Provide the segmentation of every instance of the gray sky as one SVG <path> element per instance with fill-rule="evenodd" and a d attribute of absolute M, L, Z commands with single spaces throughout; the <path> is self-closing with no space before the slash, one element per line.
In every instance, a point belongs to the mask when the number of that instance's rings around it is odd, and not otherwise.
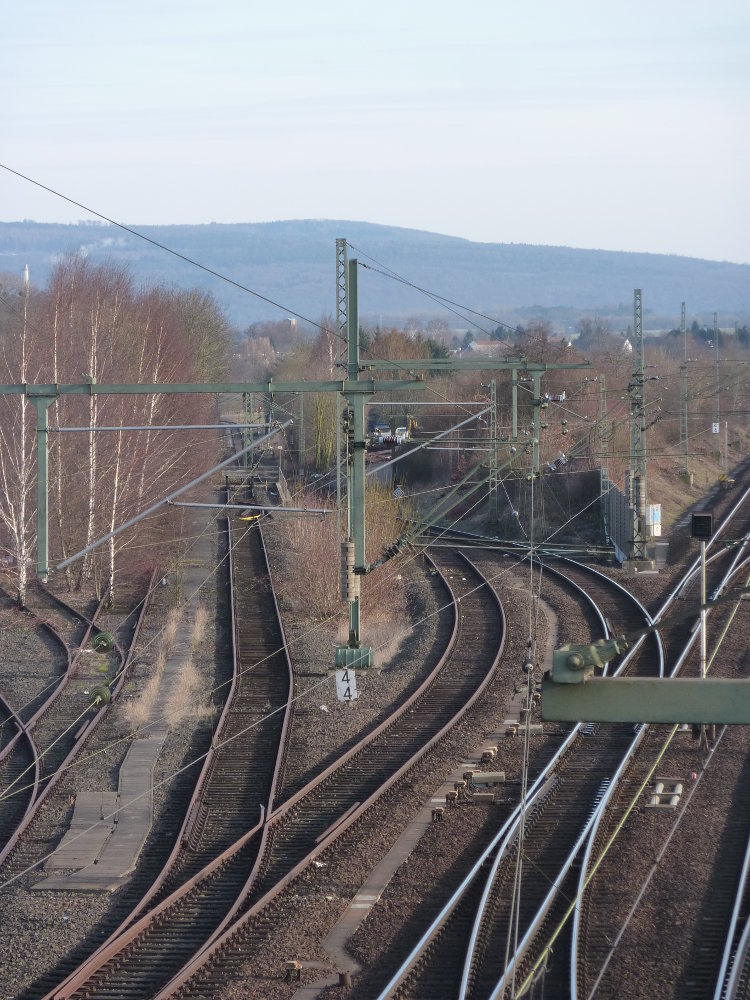
<path fill-rule="evenodd" d="M 750 4 L 745 0 L 663 0 L 536 2 L 409 0 L 372 2 L 205 0 L 39 0 L 3 5 L 0 45 L 0 161 L 110 217 L 129 224 L 247 222 L 302 218 L 352 219 L 417 228 L 478 240 L 671 253 L 750 263 L 750 215 L 746 185 L 750 172 Z M 0 220 L 77 221 L 86 214 L 0 169 Z"/>

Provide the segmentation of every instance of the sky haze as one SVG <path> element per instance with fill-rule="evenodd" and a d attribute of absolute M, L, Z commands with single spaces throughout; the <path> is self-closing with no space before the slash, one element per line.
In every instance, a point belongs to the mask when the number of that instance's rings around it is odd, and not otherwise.
<path fill-rule="evenodd" d="M 666 253 L 750 263 L 750 215 L 746 190 L 750 167 L 750 14 L 747 2 L 590 2 L 510 4 L 478 0 L 460 6 L 441 0 L 342 5 L 325 0 L 270 5 L 252 0 L 113 2 L 39 0 L 33 6 L 6 5 L 1 46 L 2 163 L 118 221 L 133 224 L 244 222 L 312 218 L 352 219 L 415 228 L 478 240 Z M 87 218 L 85 212 L 0 169 L 0 219 L 67 222 Z"/>

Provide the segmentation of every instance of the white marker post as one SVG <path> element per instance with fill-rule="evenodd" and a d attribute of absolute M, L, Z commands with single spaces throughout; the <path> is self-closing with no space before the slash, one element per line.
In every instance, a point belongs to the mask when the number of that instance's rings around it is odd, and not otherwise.
<path fill-rule="evenodd" d="M 337 697 L 339 701 L 349 702 L 357 699 L 358 696 L 356 684 L 356 679 L 354 670 L 349 668 L 336 671 L 336 679 Z"/>

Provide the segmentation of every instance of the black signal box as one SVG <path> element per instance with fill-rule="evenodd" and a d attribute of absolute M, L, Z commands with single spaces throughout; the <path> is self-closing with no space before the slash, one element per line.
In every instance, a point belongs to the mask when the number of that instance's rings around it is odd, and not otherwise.
<path fill-rule="evenodd" d="M 713 533 L 712 518 L 712 514 L 700 513 L 692 513 L 691 536 L 695 539 L 705 541 L 711 539 Z"/>

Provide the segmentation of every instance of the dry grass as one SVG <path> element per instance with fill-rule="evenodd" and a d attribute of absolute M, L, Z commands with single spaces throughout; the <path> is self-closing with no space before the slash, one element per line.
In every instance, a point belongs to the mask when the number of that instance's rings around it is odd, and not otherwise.
<path fill-rule="evenodd" d="M 193 631 L 191 643 L 191 648 L 195 651 L 204 639 L 208 620 L 208 613 L 204 605 L 198 604 L 195 614 L 193 627 Z"/>
<path fill-rule="evenodd" d="M 179 675 L 175 679 L 168 697 L 166 709 L 167 722 L 170 727 L 177 727 L 187 718 L 195 719 L 206 718 L 213 714 L 213 708 L 209 701 L 207 685 L 195 667 L 192 661 L 188 660 L 182 668 Z"/>
<path fill-rule="evenodd" d="M 404 615 L 396 614 L 393 621 L 377 623 L 365 622 L 367 644 L 372 645 L 374 649 L 376 666 L 380 669 L 387 666 L 398 652 L 404 639 L 410 634 L 408 618 Z"/>
<path fill-rule="evenodd" d="M 162 636 L 161 645 L 161 649 L 168 653 L 172 646 L 182 617 L 182 610 L 175 608 L 169 612 Z"/>
<path fill-rule="evenodd" d="M 146 727 L 151 721 L 152 711 L 157 698 L 162 678 L 163 664 L 161 669 L 154 672 L 138 696 L 125 706 L 125 717 L 132 731 L 138 731 Z"/>
<path fill-rule="evenodd" d="M 126 704 L 124 711 L 126 720 L 132 731 L 138 731 L 145 728 L 153 721 L 152 717 L 155 704 L 157 700 L 164 673 L 167 657 L 174 642 L 182 615 L 181 610 L 173 609 L 169 613 L 163 630 L 152 673 L 145 685 L 138 695 Z"/>
<path fill-rule="evenodd" d="M 343 613 L 344 607 L 340 595 L 340 544 L 342 540 L 336 518 L 328 517 L 321 521 L 288 517 L 280 523 L 279 530 L 283 537 L 286 556 L 276 582 L 285 604 L 294 612 L 304 617 L 320 620 Z M 368 483 L 366 494 L 366 538 L 367 560 L 372 563 L 404 532 L 402 518 L 409 517 L 408 500 L 394 500 L 390 487 Z M 374 575 L 360 577 L 362 608 L 371 620 L 392 618 L 394 608 L 403 608 L 405 597 L 399 570 L 402 557 L 396 557 L 379 568 Z M 314 507 L 319 503 L 312 493 L 301 498 L 300 505 Z"/>

